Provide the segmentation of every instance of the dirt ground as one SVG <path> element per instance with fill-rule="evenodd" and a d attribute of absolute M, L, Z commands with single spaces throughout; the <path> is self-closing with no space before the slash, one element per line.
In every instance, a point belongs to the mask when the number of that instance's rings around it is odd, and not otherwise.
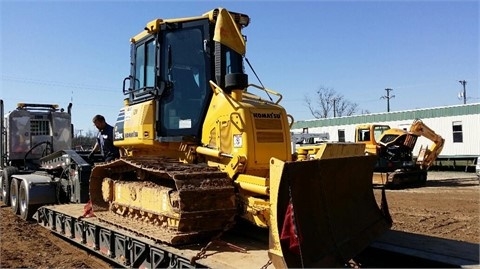
<path fill-rule="evenodd" d="M 397 230 L 474 243 L 480 243 L 480 202 L 479 181 L 473 173 L 451 172 L 430 172 L 426 187 L 387 191 L 387 196 L 390 212 L 394 221 L 393 229 Z M 11 213 L 11 209 L 6 207 L 0 201 L 0 264 L 0 268 L 107 268 L 113 266 L 98 257 L 90 255 L 87 251 L 77 247 L 52 234 L 47 230 L 34 223 L 28 223 L 21 220 Z M 375 190 L 376 197 L 380 198 L 380 190 Z"/>
<path fill-rule="evenodd" d="M 474 173 L 450 172 L 429 172 L 426 187 L 414 188 L 399 190 L 387 190 L 387 198 L 389 207 L 394 223 L 392 228 L 396 230 L 428 235 L 443 238 L 474 243 L 480 243 L 480 196 L 479 181 Z M 376 197 L 380 197 L 380 191 L 376 190 Z"/>

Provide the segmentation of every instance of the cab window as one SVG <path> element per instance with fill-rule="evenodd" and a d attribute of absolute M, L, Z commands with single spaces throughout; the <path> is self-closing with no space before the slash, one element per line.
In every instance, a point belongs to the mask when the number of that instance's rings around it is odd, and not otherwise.
<path fill-rule="evenodd" d="M 140 45 L 136 48 L 135 55 L 135 80 L 132 87 L 135 92 L 135 95 L 141 95 L 145 90 L 154 88 L 155 82 L 155 40 L 152 40 Z"/>

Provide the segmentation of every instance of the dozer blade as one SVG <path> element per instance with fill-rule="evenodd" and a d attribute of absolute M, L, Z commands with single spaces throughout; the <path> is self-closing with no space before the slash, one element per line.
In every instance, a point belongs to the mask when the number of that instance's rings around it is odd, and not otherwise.
<path fill-rule="evenodd" d="M 272 158 L 270 173 L 271 186 L 270 199 L 272 205 L 271 212 L 270 246 L 269 255 L 275 268 L 296 267 L 332 267 L 341 266 L 359 253 L 371 243 L 377 237 L 390 228 L 391 222 L 380 209 L 376 202 L 373 191 L 372 178 L 375 156 L 356 156 L 326 159 L 319 159 L 295 162 L 284 162 Z M 289 204 L 293 206 L 293 210 L 288 214 L 293 213 L 294 232 L 298 238 L 299 245 L 296 249 L 292 241 L 284 240 L 284 222 L 287 223 L 286 214 Z"/>

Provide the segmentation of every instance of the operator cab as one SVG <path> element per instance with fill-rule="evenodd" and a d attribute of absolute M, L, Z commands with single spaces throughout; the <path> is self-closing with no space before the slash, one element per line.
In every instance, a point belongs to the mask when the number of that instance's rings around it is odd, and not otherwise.
<path fill-rule="evenodd" d="M 364 143 L 369 142 L 374 144 L 377 141 L 379 141 L 382 135 L 385 131 L 390 129 L 390 126 L 386 125 L 372 125 L 367 124 L 363 125 L 359 125 L 357 128 L 356 135 L 356 141 L 358 142 L 362 142 Z M 373 138 L 372 135 L 372 131 L 373 133 Z"/>
<path fill-rule="evenodd" d="M 143 32 L 132 39 L 131 60 L 131 75 L 124 80 L 124 94 L 128 96 L 129 105 L 154 100 L 156 108 L 155 116 L 156 120 L 155 124 L 156 140 L 163 142 L 176 141 L 181 141 L 188 137 L 196 141 L 200 140 L 202 125 L 213 93 L 208 82 L 212 80 L 223 89 L 225 75 L 235 73 L 244 73 L 242 55 L 223 45 L 213 40 L 215 25 L 207 16 L 181 20 L 156 20 L 149 23 Z M 129 81 L 128 90 L 126 85 Z"/>

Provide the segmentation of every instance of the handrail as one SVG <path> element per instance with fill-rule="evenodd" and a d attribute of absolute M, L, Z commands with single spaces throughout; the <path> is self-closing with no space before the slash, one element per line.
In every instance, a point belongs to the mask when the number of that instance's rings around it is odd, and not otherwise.
<path fill-rule="evenodd" d="M 249 87 L 253 87 L 266 92 L 277 96 L 278 98 L 279 99 L 275 102 L 273 103 L 278 104 L 282 100 L 283 96 L 279 93 L 275 91 L 271 90 L 267 88 L 262 87 L 255 84 L 248 84 L 247 88 Z"/>

